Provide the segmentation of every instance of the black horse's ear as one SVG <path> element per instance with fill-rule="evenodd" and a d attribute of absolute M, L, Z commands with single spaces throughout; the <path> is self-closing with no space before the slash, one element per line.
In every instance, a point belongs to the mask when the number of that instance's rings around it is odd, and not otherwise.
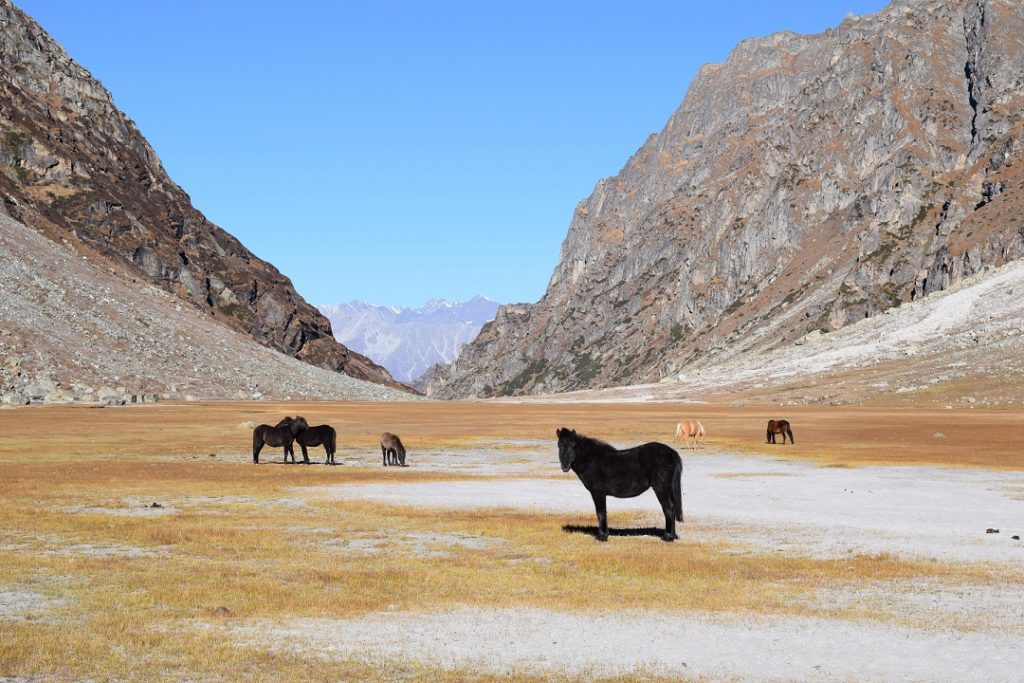
<path fill-rule="evenodd" d="M 560 428 L 556 430 L 556 435 L 558 438 L 562 438 L 563 436 L 567 436 L 570 432 L 571 431 L 567 428 Z"/>

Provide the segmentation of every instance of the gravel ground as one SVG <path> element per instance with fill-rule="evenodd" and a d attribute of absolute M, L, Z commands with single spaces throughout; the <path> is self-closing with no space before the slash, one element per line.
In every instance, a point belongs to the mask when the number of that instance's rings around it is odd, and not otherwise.
<path fill-rule="evenodd" d="M 102 269 L 18 222 L 0 213 L 0 399 L 6 403 L 87 401 L 115 403 L 167 399 L 321 399 L 400 400 L 413 398 L 408 394 L 308 365 L 256 343 L 156 286 L 132 281 L 130 274 Z"/>
<path fill-rule="evenodd" d="M 710 450 L 697 455 L 684 454 L 683 505 L 688 521 L 715 534 L 717 540 L 751 548 L 824 557 L 840 557 L 855 553 L 883 553 L 966 562 L 1024 562 L 1024 543 L 1010 536 L 1024 534 L 1024 473 L 930 467 L 878 467 L 832 468 L 801 462 L 742 456 Z M 485 478 L 449 482 L 358 484 L 301 489 L 309 496 L 346 500 L 363 499 L 399 505 L 445 509 L 506 508 L 569 513 L 593 513 L 592 499 L 574 474 L 560 474 L 549 444 L 539 444 L 530 461 L 503 465 L 499 471 L 508 479 Z M 633 499 L 608 498 L 609 524 L 616 527 L 616 512 L 632 511 L 649 513 L 651 523 L 662 524 L 661 510 L 651 490 Z M 474 458 L 449 456 L 452 473 L 468 474 L 460 463 Z M 528 454 L 518 450 L 506 457 L 522 461 Z M 988 528 L 1000 529 L 1000 533 L 985 533 Z M 553 476 L 536 476 L 547 471 Z"/>
<path fill-rule="evenodd" d="M 275 646 L 303 650 L 313 657 L 364 660 L 384 668 L 393 660 L 411 657 L 448 668 L 473 669 L 509 676 L 518 672 L 621 675 L 639 670 L 664 675 L 767 681 L 818 680 L 1019 681 L 1024 665 L 1024 644 L 1017 637 L 955 632 L 938 632 L 840 620 L 793 617 L 712 617 L 707 615 L 642 612 L 574 614 L 535 609 L 507 609 L 487 610 L 465 608 L 443 613 L 376 613 L 353 619 L 309 619 L 288 621 L 280 631 L 277 624 L 259 622 L 236 629 L 239 643 L 264 647 L 280 643 L 271 633 L 289 632 L 289 644 Z M 401 637 L 380 637 L 387 632 Z"/>

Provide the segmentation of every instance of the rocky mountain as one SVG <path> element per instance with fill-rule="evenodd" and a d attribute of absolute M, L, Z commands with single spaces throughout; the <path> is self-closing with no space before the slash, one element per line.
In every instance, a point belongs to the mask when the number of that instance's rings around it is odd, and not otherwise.
<path fill-rule="evenodd" d="M 350 348 L 369 357 L 386 368 L 395 378 L 410 384 L 436 363 L 450 363 L 456 358 L 462 346 L 475 338 L 484 324 L 494 318 L 498 304 L 480 295 L 466 301 L 454 303 L 438 299 L 431 300 L 419 308 L 390 307 L 378 306 L 359 301 L 352 301 L 335 306 L 322 305 L 318 308 L 330 321 L 336 338 Z"/>
<path fill-rule="evenodd" d="M 537 304 L 504 306 L 451 366 L 434 376 L 429 392 L 438 396 L 486 396 L 548 392 L 656 381 L 689 374 L 749 353 L 783 348 L 812 331 L 827 332 L 944 289 L 967 276 L 1024 256 L 1022 125 L 1024 118 L 1024 7 L 1019 0 L 898 0 L 877 14 L 851 18 L 817 36 L 782 33 L 740 42 L 724 63 L 703 66 L 663 130 L 649 138 L 616 177 L 600 180 L 592 195 L 578 205 L 546 293 Z"/>
<path fill-rule="evenodd" d="M 167 399 L 278 399 L 295 398 L 381 400 L 412 398 L 409 393 L 307 364 L 261 344 L 155 284 L 134 278 L 127 265 L 84 258 L 72 246 L 69 238 L 60 243 L 0 213 L 0 402 L 8 405 L 78 401 L 117 405 Z"/>
<path fill-rule="evenodd" d="M 249 336 L 268 347 L 323 368 L 380 383 L 399 386 L 382 367 L 340 345 L 332 336 L 329 322 L 294 290 L 291 282 L 272 265 L 256 257 L 235 238 L 210 222 L 191 205 L 188 195 L 168 177 L 157 156 L 131 120 L 117 109 L 109 92 L 76 62 L 36 23 L 7 0 L 0 0 L 0 194 L 5 212 L 14 219 L 68 245 L 90 261 L 108 261 L 140 281 L 154 283 L 203 313 Z"/>
<path fill-rule="evenodd" d="M 827 335 L 816 330 L 784 347 L 740 354 L 721 362 L 652 384 L 569 392 L 537 400 L 622 402 L 659 401 L 694 405 L 690 409 L 699 415 L 701 403 L 804 405 L 882 404 L 940 408 L 1007 407 L 1024 405 L 1024 296 L 1024 260 L 1018 259 L 995 269 L 987 267 L 944 290 L 888 310 L 883 314 L 855 321 Z"/>

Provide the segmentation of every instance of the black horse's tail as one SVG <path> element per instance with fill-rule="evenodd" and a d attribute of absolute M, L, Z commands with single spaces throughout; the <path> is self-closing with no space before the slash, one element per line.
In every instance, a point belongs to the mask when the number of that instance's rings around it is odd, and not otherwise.
<path fill-rule="evenodd" d="M 796 443 L 795 442 L 793 434 L 791 427 L 788 424 L 786 428 L 790 441 L 791 445 Z"/>
<path fill-rule="evenodd" d="M 682 458 L 678 459 L 678 470 L 672 478 L 672 493 L 673 503 L 676 513 L 676 519 L 679 523 L 684 521 L 681 492 L 681 480 L 683 471 Z"/>
<path fill-rule="evenodd" d="M 334 455 L 336 451 L 336 430 L 332 428 L 329 428 L 328 435 L 328 447 L 330 455 Z"/>
<path fill-rule="evenodd" d="M 262 430 L 258 427 L 253 430 L 253 456 L 254 462 L 257 461 L 259 451 L 263 444 L 262 434 Z"/>

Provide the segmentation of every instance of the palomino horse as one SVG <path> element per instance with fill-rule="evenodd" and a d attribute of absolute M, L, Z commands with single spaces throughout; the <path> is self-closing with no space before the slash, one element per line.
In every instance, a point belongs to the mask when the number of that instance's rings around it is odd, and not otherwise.
<path fill-rule="evenodd" d="M 399 465 L 405 468 L 406 450 L 399 437 L 389 432 L 384 432 L 381 436 L 380 442 L 381 446 L 383 463 L 384 466 L 393 465 Z"/>
<path fill-rule="evenodd" d="M 677 538 L 675 521 L 683 522 L 681 492 L 682 460 L 677 452 L 665 444 L 654 442 L 619 451 L 605 442 L 577 434 L 575 430 L 562 428 L 556 430 L 561 468 L 563 472 L 574 471 L 592 496 L 598 520 L 597 541 L 607 541 L 609 534 L 607 522 L 606 497 L 631 498 L 639 495 L 652 487 L 663 509 L 665 520 L 664 540 L 671 541 Z"/>
<path fill-rule="evenodd" d="M 776 444 L 776 435 L 782 435 L 782 444 L 786 444 L 786 435 L 788 434 L 791 446 L 795 442 L 790 424 L 787 420 L 769 420 L 767 427 L 766 435 L 767 443 Z"/>
<path fill-rule="evenodd" d="M 682 436 L 687 447 L 690 447 L 689 439 L 693 438 L 694 440 L 692 448 L 695 449 L 704 442 L 705 432 L 704 426 L 699 420 L 693 419 L 687 419 L 678 423 L 675 432 L 674 443 L 678 443 L 680 436 Z"/>

